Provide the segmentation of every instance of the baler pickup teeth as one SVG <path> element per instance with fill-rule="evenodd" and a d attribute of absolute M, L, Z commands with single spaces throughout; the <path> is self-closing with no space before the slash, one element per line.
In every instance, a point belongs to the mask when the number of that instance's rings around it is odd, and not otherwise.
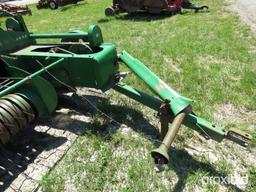
<path fill-rule="evenodd" d="M 247 147 L 248 146 L 250 141 L 252 140 L 252 136 L 249 134 L 241 130 L 233 128 L 229 129 L 226 135 L 226 138 L 236 143 L 245 147 Z"/>

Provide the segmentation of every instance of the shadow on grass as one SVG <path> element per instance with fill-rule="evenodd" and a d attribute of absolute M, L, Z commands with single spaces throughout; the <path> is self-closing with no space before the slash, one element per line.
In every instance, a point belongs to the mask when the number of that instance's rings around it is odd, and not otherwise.
<path fill-rule="evenodd" d="M 173 148 L 169 149 L 170 161 L 168 165 L 171 170 L 174 170 L 178 177 L 178 181 L 175 186 L 173 190 L 173 192 L 182 192 L 186 186 L 186 182 L 189 176 L 193 175 L 197 172 L 200 171 L 207 172 L 206 177 L 210 178 L 211 177 L 217 178 L 220 179 L 220 182 L 223 182 L 222 184 L 233 191 L 237 192 L 241 192 L 244 191 L 240 189 L 236 186 L 226 181 L 225 182 L 221 179 L 225 179 L 229 176 L 218 171 L 211 165 L 207 163 L 201 162 L 197 160 L 186 151 L 184 150 L 178 150 Z M 205 178 L 200 178 L 202 182 L 207 182 L 202 180 Z"/>
<path fill-rule="evenodd" d="M 198 13 L 194 13 L 194 11 L 188 10 L 183 10 L 182 13 L 172 14 L 164 12 L 157 14 L 151 14 L 147 12 L 143 11 L 141 11 L 133 13 L 123 13 L 118 15 L 102 18 L 98 20 L 98 23 L 106 23 L 111 21 L 115 19 L 118 20 L 129 20 L 137 22 L 142 22 L 149 21 L 147 22 L 158 20 L 160 20 L 172 17 L 178 14 L 185 16 L 191 16 L 191 14 L 202 14 L 209 13 L 209 11 L 202 11 Z"/>
<path fill-rule="evenodd" d="M 99 108 L 113 118 L 119 122 L 124 124 L 130 127 L 135 131 L 141 133 L 151 140 L 156 147 L 160 144 L 152 141 L 160 138 L 159 133 L 156 128 L 149 123 L 143 116 L 142 112 L 130 107 L 126 106 L 114 105 L 110 105 L 108 99 L 101 97 L 84 95 L 86 98 L 94 103 L 100 103 Z M 175 185 L 173 192 L 182 192 L 186 185 L 187 179 L 192 175 L 199 171 L 206 172 L 207 176 L 211 177 L 226 178 L 228 176 L 218 171 L 211 165 L 207 163 L 201 162 L 197 160 L 192 156 L 188 154 L 185 150 L 181 150 L 172 148 L 168 151 L 171 159 L 168 165 L 169 169 L 174 170 L 178 177 L 178 181 Z M 108 121 L 100 125 L 96 123 L 82 123 L 86 128 L 85 133 L 87 130 L 91 134 L 96 134 L 106 141 L 111 140 L 112 136 L 119 128 L 119 127 L 115 122 L 108 122 Z M 71 100 L 67 97 L 62 97 L 61 101 L 62 107 L 66 107 L 70 109 L 75 110 L 65 115 L 69 118 L 72 113 L 72 115 L 82 113 L 91 116 L 98 112 L 87 103 L 81 104 L 81 97 L 79 102 L 79 98 L 75 98 Z M 81 122 L 75 120 L 71 124 L 64 127 L 56 122 L 54 122 L 55 128 L 60 129 L 67 129 L 70 131 L 72 131 L 75 122 L 77 128 Z M 229 188 L 237 192 L 241 192 L 243 191 L 236 186 L 231 184 L 223 184 L 224 186 Z M 73 132 L 77 134 L 81 134 L 81 132 Z M 67 121 L 71 122 L 71 119 L 67 119 Z M 108 126 L 112 123 L 114 126 Z M 56 113 L 57 116 L 62 114 Z"/>
<path fill-rule="evenodd" d="M 98 135 L 107 140 L 111 139 L 111 134 L 113 134 L 120 128 L 120 124 L 124 124 L 130 127 L 137 132 L 142 133 L 146 136 L 153 137 L 156 139 L 159 135 L 159 133 L 154 126 L 153 126 L 145 119 L 140 111 L 133 109 L 127 106 L 113 105 L 109 104 L 109 100 L 103 97 L 94 96 L 90 95 L 84 95 L 88 100 L 96 105 L 103 112 L 112 118 L 118 121 L 118 123 L 110 120 L 102 115 L 100 116 L 107 120 L 102 123 L 97 123 L 97 120 L 92 123 L 87 123 L 70 119 L 71 115 L 85 114 L 87 117 L 91 117 L 96 116 L 97 119 L 97 110 L 90 105 L 87 101 L 82 99 L 82 97 L 76 96 L 71 99 L 71 98 L 63 96 L 61 98 L 61 107 L 67 108 L 73 110 L 64 115 L 59 112 L 55 112 L 54 116 L 56 117 L 52 119 L 51 124 L 54 124 L 54 128 L 59 129 L 64 129 L 80 135 L 87 131 L 94 133 Z M 73 127 L 78 127 L 78 125 L 74 126 L 74 122 L 76 124 L 83 123 L 83 133 L 79 132 L 75 132 L 78 130 L 73 130 Z M 41 124 L 46 124 L 44 123 L 48 121 L 43 120 L 39 120 Z M 73 123 L 67 123 L 71 121 Z M 64 122 L 65 126 L 62 126 Z M 111 127 L 111 130 L 108 129 Z"/>
<path fill-rule="evenodd" d="M 211 165 L 207 163 L 201 162 L 196 159 L 192 156 L 186 151 L 173 148 L 169 149 L 169 154 L 171 158 L 168 165 L 169 169 L 175 171 L 178 177 L 178 181 L 175 185 L 173 192 L 182 192 L 186 185 L 187 180 L 191 175 L 195 174 L 199 171 L 206 172 L 207 177 L 226 178 L 229 176 L 218 171 Z M 101 103 L 100 110 L 106 113 L 113 118 L 126 125 L 130 127 L 135 131 L 141 133 L 151 140 L 156 147 L 160 144 L 152 141 L 160 138 L 159 133 L 156 128 L 149 123 L 143 116 L 142 112 L 130 107 L 126 106 L 114 105 L 110 105 L 107 99 L 93 96 L 85 96 L 91 101 Z M 111 135 L 115 133 L 119 128 L 117 124 L 113 123 L 114 127 L 110 129 L 109 122 L 105 123 L 107 124 L 99 125 L 93 123 L 85 124 L 90 133 L 94 133 L 101 137 L 102 139 L 107 140 L 111 140 Z M 79 105 L 73 100 L 65 100 L 67 101 L 62 100 L 62 104 L 69 108 L 73 109 L 82 113 L 88 113 L 91 115 L 95 112 L 88 104 L 86 108 L 85 106 Z M 223 183 L 223 187 L 224 186 L 237 192 L 243 192 L 238 187 L 230 183 Z"/>
<path fill-rule="evenodd" d="M 19 176 L 43 151 L 57 148 L 67 141 L 67 138 L 63 137 L 57 137 L 44 133 L 38 132 L 33 129 L 34 125 L 20 133 L 14 143 L 0 150 L 0 179 L 2 183 L 0 186 L 0 190 L 3 191 L 7 189 L 11 184 L 13 180 Z M 88 118 L 97 114 L 94 108 L 89 105 L 88 102 L 82 102 L 81 97 L 76 96 L 80 98 L 67 97 L 63 97 L 60 99 L 61 103 L 61 108 L 67 108 L 71 109 L 67 113 L 59 112 L 54 112 L 51 116 L 40 118 L 37 122 L 37 124 L 46 126 L 50 129 L 55 129 L 72 132 L 79 136 L 87 133 L 87 132 L 96 134 L 105 140 L 111 140 L 113 134 L 120 128 L 116 123 L 107 121 L 103 124 L 83 118 Z M 85 95 L 86 99 L 95 104 L 100 103 L 100 109 L 114 119 L 129 126 L 136 131 L 140 133 L 144 133 L 145 136 L 153 140 L 159 138 L 158 131 L 145 119 L 140 111 L 131 108 L 127 106 L 111 105 L 109 104 L 108 100 L 102 97 Z M 182 192 L 189 176 L 201 170 L 208 173 L 206 175 L 213 176 L 223 177 L 227 176 L 215 170 L 211 165 L 199 161 L 195 159 L 185 151 L 171 148 L 169 152 L 170 154 L 171 160 L 168 165 L 170 169 L 175 171 L 179 179 L 174 188 L 174 192 Z M 240 192 L 241 190 L 233 185 L 229 184 L 225 187 L 230 187 L 235 191 Z M 77 115 L 80 118 L 72 118 Z M 108 125 L 113 124 L 113 126 Z M 153 144 L 157 146 L 154 142 Z"/>
<path fill-rule="evenodd" d="M 105 23 L 110 21 L 114 19 L 121 20 L 127 20 L 138 21 L 138 22 L 142 21 L 146 21 L 151 22 L 149 21 L 159 20 L 171 17 L 171 16 L 175 16 L 172 14 L 163 13 L 159 14 L 151 14 L 146 12 L 140 11 L 142 12 L 128 13 L 121 14 L 111 17 L 106 17 L 99 20 L 98 19 L 98 23 Z"/>
<path fill-rule="evenodd" d="M 71 4 L 66 5 L 60 8 L 60 11 L 64 12 L 72 8 L 81 6 L 89 3 L 85 2 L 87 1 L 83 1 L 81 0 L 81 1 L 77 3 Z"/>
<path fill-rule="evenodd" d="M 34 130 L 34 125 L 26 128 L 23 132 L 19 134 L 14 138 L 12 142 L 5 146 L 0 148 L 0 191 L 4 191 L 9 188 L 9 191 L 16 191 L 16 189 L 11 190 L 11 188 L 15 187 L 11 185 L 14 180 L 22 173 L 27 169 L 29 165 L 35 161 L 40 154 L 44 151 L 48 151 L 56 148 L 60 146 L 68 140 L 64 137 L 56 137 L 43 132 L 38 132 Z M 23 173 L 23 180 L 18 181 L 21 187 L 26 180 L 32 180 L 34 180 L 27 175 Z M 24 176 L 26 179 L 24 181 Z M 14 186 L 18 188 L 19 186 Z"/>

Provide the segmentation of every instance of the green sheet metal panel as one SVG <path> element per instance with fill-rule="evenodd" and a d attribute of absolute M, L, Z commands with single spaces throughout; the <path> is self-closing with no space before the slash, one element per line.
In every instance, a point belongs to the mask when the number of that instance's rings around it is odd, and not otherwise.
<path fill-rule="evenodd" d="M 36 43 L 35 42 L 34 38 L 29 37 L 29 33 L 25 32 L 13 32 L 0 30 L 0 53 L 3 54 L 19 50 L 28 46 L 34 43 Z"/>
<path fill-rule="evenodd" d="M 42 50 L 56 47 L 61 45 L 56 44 L 52 45 L 33 45 L 20 50 L 11 54 L 12 56 L 16 56 L 18 58 L 15 65 L 24 69 L 32 73 L 43 67 L 37 63 L 36 59 L 45 66 L 49 63 L 53 62 L 60 58 L 66 58 L 62 65 L 50 70 L 51 73 L 58 78 L 66 83 L 71 83 L 72 86 L 82 86 L 98 88 L 104 90 L 113 86 L 114 75 L 118 72 L 117 56 L 115 45 L 106 43 L 97 48 L 96 53 L 86 54 L 79 54 L 57 53 L 52 53 L 47 51 L 43 52 Z M 46 72 L 43 76 L 47 78 L 48 74 Z M 61 71 L 67 75 L 63 75 L 59 72 L 61 72 Z M 49 58 L 46 62 L 45 58 Z"/>

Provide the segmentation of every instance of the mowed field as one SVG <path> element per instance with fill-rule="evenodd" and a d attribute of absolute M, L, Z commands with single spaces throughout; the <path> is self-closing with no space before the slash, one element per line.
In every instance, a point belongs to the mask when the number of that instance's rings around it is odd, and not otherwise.
<path fill-rule="evenodd" d="M 65 156 L 40 182 L 40 186 L 43 191 L 193 191 L 256 191 L 256 153 L 255 149 L 256 138 L 256 40 L 248 26 L 242 24 L 237 15 L 230 10 L 229 5 L 226 1 L 217 0 L 193 1 L 195 3 L 204 3 L 210 6 L 210 12 L 197 14 L 189 11 L 174 16 L 164 15 L 157 15 L 151 16 L 147 14 L 128 15 L 124 14 L 109 18 L 104 16 L 104 9 L 111 4 L 111 0 L 86 0 L 74 5 L 63 7 L 57 10 L 38 10 L 32 5 L 33 16 L 24 16 L 30 31 L 37 33 L 67 32 L 76 29 L 82 29 L 86 31 L 90 24 L 96 24 L 101 27 L 105 42 L 115 43 L 118 51 L 126 50 L 135 57 L 139 59 L 174 89 L 183 95 L 194 100 L 193 109 L 199 115 L 227 129 L 231 127 L 237 128 L 247 131 L 255 137 L 247 150 L 228 141 L 221 143 L 203 140 L 191 130 L 185 127 L 182 128 L 169 152 L 171 160 L 164 171 L 156 173 L 150 151 L 157 146 L 159 122 L 154 112 L 143 106 L 131 100 L 112 91 L 106 92 L 104 101 L 98 103 L 98 107 L 107 114 L 120 122 L 125 126 L 110 124 L 108 120 L 98 112 L 86 113 L 91 119 L 91 127 L 85 127 L 86 133 L 79 138 Z M 248 176 L 249 180 L 247 186 L 242 186 L 217 182 L 203 182 L 201 178 L 213 176 L 227 178 L 235 173 L 241 177 Z M 146 90 L 146 86 L 133 75 L 129 75 L 125 82 L 139 89 Z M 125 67 L 121 66 L 121 70 L 128 71 Z"/>

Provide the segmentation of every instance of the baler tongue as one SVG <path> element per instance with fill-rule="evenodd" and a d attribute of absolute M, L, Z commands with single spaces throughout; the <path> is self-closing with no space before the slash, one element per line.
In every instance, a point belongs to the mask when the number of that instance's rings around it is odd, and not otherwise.
<path fill-rule="evenodd" d="M 248 141 L 253 138 L 249 134 L 239 130 L 235 129 L 231 129 L 228 131 L 222 128 L 217 127 L 213 124 L 202 118 L 201 118 L 194 114 L 189 99 L 182 96 L 178 94 L 175 90 L 170 87 L 142 63 L 137 59 L 133 57 L 129 54 L 123 50 L 119 57 L 132 72 L 138 76 L 160 99 L 149 99 L 148 95 L 125 85 L 118 84 L 115 89 L 120 92 L 127 95 L 132 98 L 144 104 L 153 109 L 157 110 L 160 117 L 161 127 L 160 133 L 163 140 L 160 146 L 152 151 L 151 154 L 156 164 L 167 164 L 169 160 L 168 150 L 173 142 L 182 124 L 197 131 L 208 139 L 213 139 L 219 142 L 225 138 L 233 141 L 243 146 L 248 146 Z M 169 123 L 172 125 L 169 128 Z"/>

